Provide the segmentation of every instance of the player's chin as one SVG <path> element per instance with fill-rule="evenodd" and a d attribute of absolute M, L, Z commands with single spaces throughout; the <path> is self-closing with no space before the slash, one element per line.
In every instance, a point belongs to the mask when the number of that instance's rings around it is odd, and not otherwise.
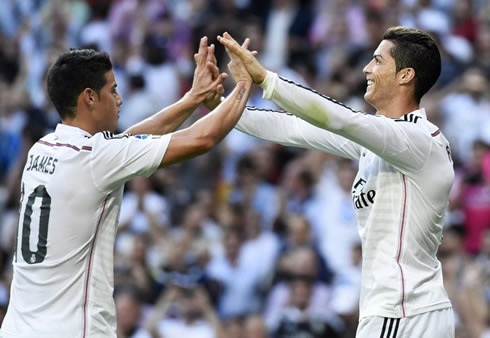
<path fill-rule="evenodd" d="M 364 95 L 364 100 L 367 102 L 371 104 L 372 103 L 371 100 L 372 96 L 370 92 L 369 93 L 369 89 L 367 89 Z"/>

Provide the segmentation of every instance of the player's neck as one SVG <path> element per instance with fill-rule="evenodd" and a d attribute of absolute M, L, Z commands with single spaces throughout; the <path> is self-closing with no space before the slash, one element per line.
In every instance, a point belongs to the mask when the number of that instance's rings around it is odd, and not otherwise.
<path fill-rule="evenodd" d="M 86 121 L 77 117 L 70 119 L 65 119 L 61 122 L 66 125 L 79 128 L 87 132 L 92 135 L 93 135 L 98 132 L 97 131 L 94 125 L 88 121 Z"/>
<path fill-rule="evenodd" d="M 408 100 L 405 96 L 399 96 L 399 97 L 391 100 L 385 104 L 377 108 L 376 114 L 385 116 L 389 118 L 399 118 L 402 116 L 412 112 L 419 109 L 420 107 L 418 103 L 415 100 L 411 99 Z"/>

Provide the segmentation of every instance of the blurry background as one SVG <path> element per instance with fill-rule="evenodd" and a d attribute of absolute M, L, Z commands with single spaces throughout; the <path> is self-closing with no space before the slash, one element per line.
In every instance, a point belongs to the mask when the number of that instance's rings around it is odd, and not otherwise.
<path fill-rule="evenodd" d="M 44 90 L 47 67 L 64 51 L 71 47 L 93 48 L 110 53 L 123 102 L 119 123 L 122 130 L 177 100 L 190 88 L 194 66 L 192 57 L 203 34 L 216 44 L 216 35 L 227 31 L 241 41 L 247 36 L 266 67 L 363 111 L 374 112 L 363 100 L 366 82 L 363 70 L 387 27 L 399 24 L 428 30 L 437 40 L 442 54 L 442 74 L 437 84 L 423 100 L 430 120 L 439 126 L 451 143 L 456 172 L 440 256 L 447 290 L 454 306 L 458 338 L 490 338 L 490 5 L 489 0 L 268 0 L 1 0 L 0 5 L 0 324 L 6 310 L 12 273 L 11 260 L 16 229 L 20 178 L 28 149 L 39 138 L 54 129 L 59 119 Z M 115 289 L 119 337 L 226 337 L 233 338 L 292 337 L 354 337 L 357 324 L 361 253 L 350 189 L 358 164 L 323 153 L 283 147 L 255 139 L 234 130 L 215 150 L 196 159 L 158 171 L 150 178 L 137 178 L 126 185 L 115 251 Z M 274 109 L 271 103 L 261 99 L 261 90 L 256 89 L 248 104 Z M 226 71 L 226 55 L 218 42 L 216 52 L 221 70 Z M 208 112 L 199 109 L 186 125 Z"/>

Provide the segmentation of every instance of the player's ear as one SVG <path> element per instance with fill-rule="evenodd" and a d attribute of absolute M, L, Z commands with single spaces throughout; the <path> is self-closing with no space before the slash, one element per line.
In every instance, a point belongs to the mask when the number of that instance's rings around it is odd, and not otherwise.
<path fill-rule="evenodd" d="M 415 70 L 412 68 L 410 66 L 399 71 L 397 75 L 400 84 L 402 85 L 410 83 L 415 77 Z"/>
<path fill-rule="evenodd" d="M 80 95 L 83 103 L 87 106 L 89 110 L 92 110 L 94 107 L 96 100 L 96 94 L 94 90 L 90 88 L 85 88 Z"/>

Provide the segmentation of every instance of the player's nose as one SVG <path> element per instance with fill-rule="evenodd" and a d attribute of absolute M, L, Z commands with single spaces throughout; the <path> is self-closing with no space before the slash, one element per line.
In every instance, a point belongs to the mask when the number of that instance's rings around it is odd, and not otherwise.
<path fill-rule="evenodd" d="M 364 66 L 363 70 L 362 70 L 364 74 L 367 74 L 371 72 L 371 68 L 372 62 L 371 60 L 369 63 Z"/>
<path fill-rule="evenodd" d="M 363 70 L 362 70 L 364 74 L 370 73 L 369 72 L 369 67 L 368 69 L 369 65 L 368 63 L 366 66 L 364 66 Z"/>

